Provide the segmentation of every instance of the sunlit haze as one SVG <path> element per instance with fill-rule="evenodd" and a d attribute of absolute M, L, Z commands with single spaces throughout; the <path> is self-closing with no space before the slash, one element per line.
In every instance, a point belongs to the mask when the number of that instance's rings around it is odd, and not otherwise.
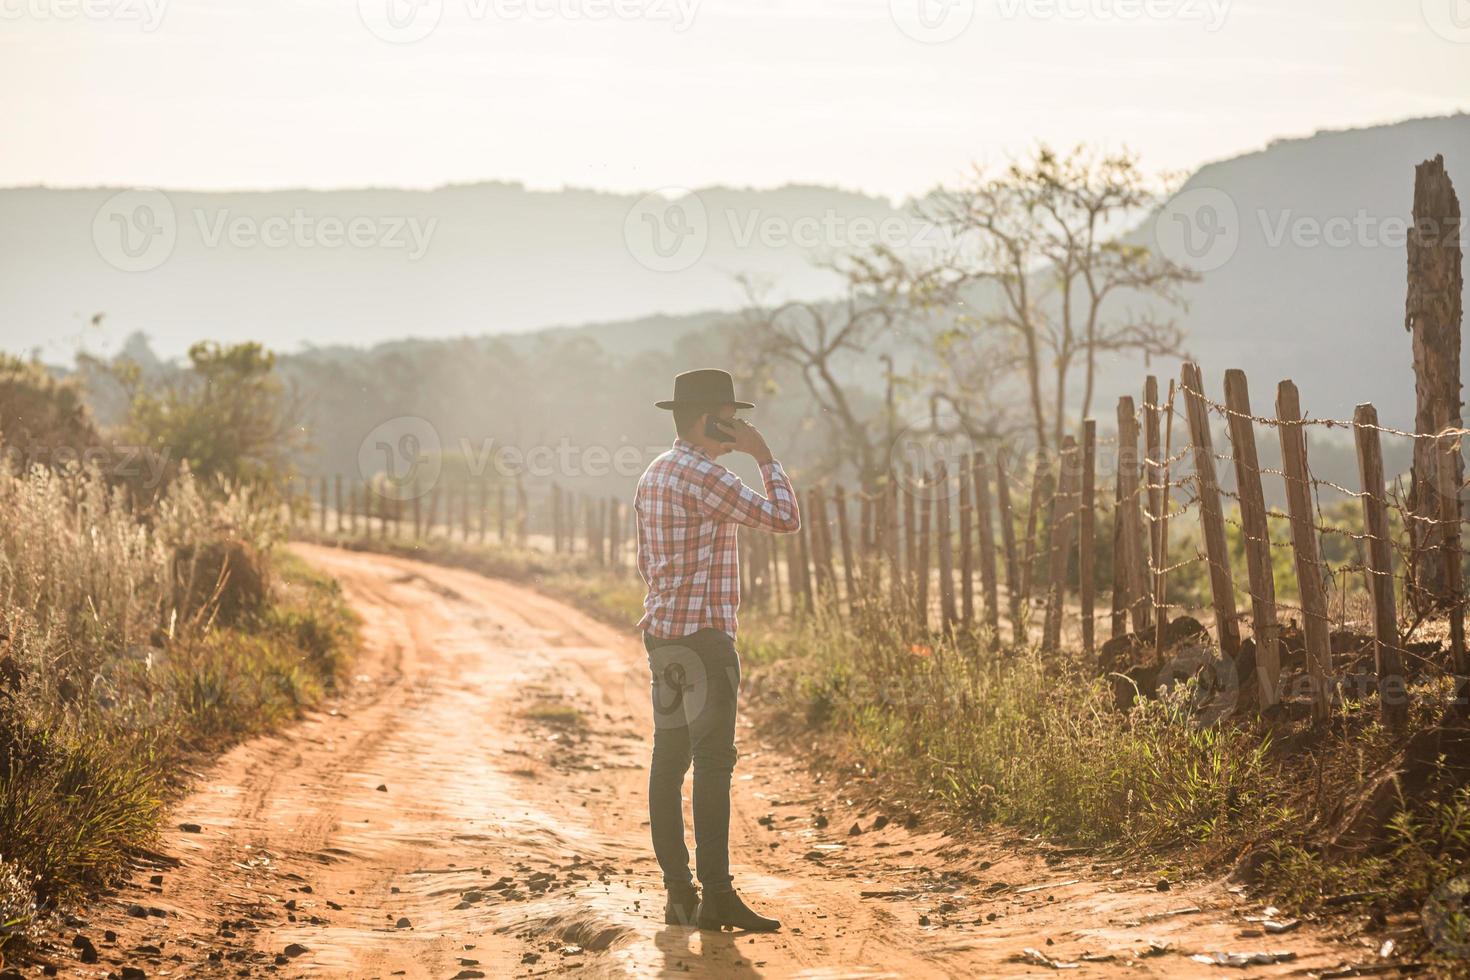
<path fill-rule="evenodd" d="M 1038 141 L 1133 147 L 1150 169 L 1184 169 L 1263 146 L 1274 138 L 1460 110 L 1470 104 L 1470 32 L 1457 26 L 1455 0 L 1277 0 L 1269 3 L 1217 0 L 928 0 L 918 13 L 880 0 L 419 0 L 0 0 L 0 83 L 9 94 L 0 108 L 0 185 L 134 185 L 200 189 L 433 185 L 491 179 L 522 181 L 533 187 L 583 186 L 627 191 L 669 186 L 828 184 L 896 197 L 918 193 L 982 160 L 1025 149 Z"/>

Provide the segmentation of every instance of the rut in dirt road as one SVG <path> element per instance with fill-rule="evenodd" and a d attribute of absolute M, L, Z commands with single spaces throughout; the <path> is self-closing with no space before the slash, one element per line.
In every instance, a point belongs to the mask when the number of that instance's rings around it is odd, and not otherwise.
<path fill-rule="evenodd" d="M 647 840 L 646 785 L 651 717 L 643 652 L 636 640 L 525 588 L 407 560 L 302 545 L 299 553 L 338 578 L 363 621 L 365 647 L 352 692 L 328 712 L 315 713 L 288 732 L 243 744 L 202 775 L 197 791 L 177 805 L 170 825 L 198 825 L 167 835 L 164 850 L 180 860 L 140 873 L 135 884 L 89 913 L 102 962 L 78 976 L 131 964 L 153 976 L 510 977 L 573 971 L 590 976 L 842 977 L 1019 976 L 1074 962 L 1082 975 L 1217 975 L 1192 957 L 1239 951 L 1262 954 L 1251 975 L 1284 975 L 1367 957 L 1307 930 L 1267 937 L 1244 916 L 1260 909 L 1215 883 L 1158 891 L 1154 883 L 1078 853 L 1008 847 L 986 837 L 965 841 L 844 805 L 837 792 L 743 723 L 731 826 L 736 886 L 787 923 L 776 936 L 711 933 L 662 925 L 660 878 Z"/>

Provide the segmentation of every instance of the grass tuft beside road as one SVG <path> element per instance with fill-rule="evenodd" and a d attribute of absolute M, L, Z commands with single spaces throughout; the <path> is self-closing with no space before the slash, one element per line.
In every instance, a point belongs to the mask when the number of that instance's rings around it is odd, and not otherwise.
<path fill-rule="evenodd" d="M 0 864 L 0 947 L 34 933 L 42 916 L 111 883 L 138 854 L 152 849 L 166 802 L 184 787 L 186 766 L 241 739 L 292 719 L 339 684 L 354 646 L 356 626 L 335 584 L 279 548 L 268 509 L 245 497 L 206 498 L 187 476 L 147 513 L 138 513 L 95 472 L 52 473 L 38 469 L 23 476 L 0 470 L 0 556 L 7 573 L 0 605 Z"/>

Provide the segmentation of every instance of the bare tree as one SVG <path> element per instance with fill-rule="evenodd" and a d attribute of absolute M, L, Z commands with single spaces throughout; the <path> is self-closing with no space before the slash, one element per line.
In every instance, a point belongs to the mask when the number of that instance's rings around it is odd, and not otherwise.
<path fill-rule="evenodd" d="M 807 389 L 836 436 L 838 455 L 854 464 L 864 485 L 870 488 L 879 484 L 888 467 L 885 433 L 891 433 L 893 419 L 879 424 L 856 404 L 850 374 L 839 364 L 844 356 L 870 357 L 868 346 L 952 302 L 950 277 L 937 270 L 918 267 L 887 247 L 877 247 L 871 251 L 817 263 L 844 278 L 844 295 L 839 300 L 824 302 L 794 300 L 772 305 L 764 300 L 764 286 L 745 276 L 739 278 L 748 298 L 742 321 L 756 341 L 756 359 L 790 364 L 799 371 Z M 888 379 L 891 385 L 894 377 L 890 361 Z M 892 413 L 892 401 L 889 397 L 887 412 Z"/>
<path fill-rule="evenodd" d="M 1068 387 L 1079 358 L 1086 373 L 1080 409 L 1084 417 L 1092 410 L 1098 353 L 1134 351 L 1150 355 L 1179 354 L 1183 334 L 1173 319 L 1152 312 L 1159 304 L 1183 306 L 1181 286 L 1197 278 L 1193 272 L 1153 253 L 1148 247 L 1117 237 L 1122 221 L 1142 214 L 1155 200 L 1133 154 L 1101 155 L 1079 148 L 1063 156 L 1042 145 L 1031 158 L 1011 163 L 996 175 L 977 167 L 970 181 L 937 191 L 922 205 L 925 216 L 947 229 L 957 242 L 959 261 L 951 271 L 950 287 L 990 285 L 997 293 L 994 305 L 980 302 L 961 320 L 974 338 L 997 331 L 1014 341 L 1016 364 L 1024 371 L 1032 428 L 1039 449 L 1059 442 L 1066 423 Z M 1051 410 L 1047 411 L 1043 373 L 1049 366 L 1054 387 Z M 1141 313 L 1119 305 L 1130 297 L 1145 307 Z"/>

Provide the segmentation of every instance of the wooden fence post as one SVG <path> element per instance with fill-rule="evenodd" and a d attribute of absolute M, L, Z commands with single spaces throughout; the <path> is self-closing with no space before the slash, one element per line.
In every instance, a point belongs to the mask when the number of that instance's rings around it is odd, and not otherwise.
<path fill-rule="evenodd" d="M 1078 504 L 1078 517 L 1080 610 L 1083 652 L 1089 657 L 1093 654 L 1095 646 L 1095 583 L 1094 579 L 1095 533 L 1096 426 L 1095 419 L 1085 419 L 1083 425 L 1083 434 L 1080 489 Z"/>
<path fill-rule="evenodd" d="M 828 573 L 829 569 L 825 561 L 825 540 L 826 524 L 828 517 L 824 495 L 820 487 L 813 487 L 807 494 L 806 515 L 808 519 L 802 524 L 810 523 L 811 532 L 808 539 L 810 543 L 810 555 L 815 584 L 815 598 L 822 600 L 830 600 L 833 584 Z"/>
<path fill-rule="evenodd" d="M 1280 657 L 1270 533 L 1262 486 L 1246 374 L 1238 369 L 1229 369 L 1225 375 L 1225 391 L 1234 461 L 1251 600 L 1259 704 L 1263 709 L 1279 702 Z"/>
<path fill-rule="evenodd" d="M 326 477 L 322 477 L 320 481 L 319 494 L 319 527 L 322 534 L 327 533 L 328 523 L 328 481 Z"/>
<path fill-rule="evenodd" d="M 931 541 L 931 518 L 933 506 L 933 500 L 929 491 L 932 485 L 930 473 L 925 472 L 924 477 L 924 493 L 921 503 L 921 514 L 918 529 L 918 560 L 916 568 L 917 588 L 918 622 L 921 630 L 927 632 L 929 625 L 929 576 Z"/>
<path fill-rule="evenodd" d="M 1029 497 L 1022 554 L 1020 588 L 1022 600 L 1025 606 L 1024 612 L 1029 616 L 1036 555 L 1036 538 L 1043 488 L 1048 471 L 1046 451 L 1042 449 L 1037 451 Z"/>
<path fill-rule="evenodd" d="M 911 464 L 906 464 L 905 491 L 903 495 L 905 543 L 903 559 L 903 570 L 909 581 L 909 588 L 917 590 L 918 584 L 917 572 L 918 539 L 915 492 L 917 485 L 914 470 Z"/>
<path fill-rule="evenodd" d="M 811 533 L 808 520 L 803 520 L 797 534 L 791 536 L 790 563 L 793 567 L 791 577 L 794 587 L 794 591 L 799 592 L 807 611 L 811 611 L 814 607 L 811 575 L 808 560 Z"/>
<path fill-rule="evenodd" d="M 1380 716 L 1385 724 L 1393 728 L 1401 728 L 1407 720 L 1407 692 L 1403 669 L 1403 656 L 1396 615 L 1390 526 L 1385 496 L 1385 484 L 1376 409 L 1371 403 L 1356 406 L 1354 420 L 1365 534 L 1365 583 L 1373 602 L 1376 649 L 1376 668 L 1380 701 Z"/>
<path fill-rule="evenodd" d="M 996 478 L 998 514 L 1005 557 L 1006 585 L 1008 594 L 1008 606 L 1012 623 L 1013 644 L 1022 645 L 1024 637 L 1021 609 L 1019 557 L 1015 537 L 1015 528 L 1004 449 L 996 453 Z"/>
<path fill-rule="evenodd" d="M 1166 505 L 1161 473 L 1162 468 L 1159 393 L 1158 378 L 1151 374 L 1146 377 L 1143 410 L 1144 419 L 1145 455 L 1143 471 L 1146 488 L 1147 531 L 1150 571 L 1148 578 L 1151 597 L 1158 594 L 1158 579 L 1164 567 L 1162 553 L 1165 549 L 1159 536 L 1163 509 Z M 1155 608 L 1156 617 L 1167 625 L 1168 619 L 1166 610 Z"/>
<path fill-rule="evenodd" d="M 1163 490 L 1160 500 L 1162 511 L 1159 516 L 1158 536 L 1159 564 L 1153 585 L 1155 589 L 1153 601 L 1157 619 L 1166 624 L 1169 620 L 1167 586 L 1169 559 L 1169 529 L 1172 494 L 1170 475 L 1170 460 L 1172 456 L 1172 432 L 1174 424 L 1176 393 L 1177 389 L 1175 380 L 1170 379 L 1163 449 L 1164 455 L 1158 471 Z M 1156 661 L 1162 663 L 1168 633 L 1167 628 L 1155 629 L 1154 648 Z"/>
<path fill-rule="evenodd" d="M 1462 467 L 1459 439 L 1452 431 L 1459 428 L 1458 411 L 1451 415 L 1448 409 L 1440 417 L 1440 430 L 1443 434 L 1436 439 L 1438 454 L 1434 471 L 1440 506 L 1440 549 L 1444 575 L 1446 609 L 1450 625 L 1451 659 L 1456 673 L 1462 676 L 1470 674 L 1470 664 L 1467 660 L 1464 627 L 1461 536 L 1460 475 Z"/>
<path fill-rule="evenodd" d="M 899 487 L 896 470 L 890 469 L 887 482 L 883 489 L 882 504 L 884 512 L 884 545 L 888 569 L 890 602 L 894 610 L 901 610 L 904 604 L 905 594 L 900 558 Z"/>
<path fill-rule="evenodd" d="M 1067 576 L 1076 506 L 1074 497 L 1078 474 L 1077 447 L 1075 438 L 1069 435 L 1064 439 L 1059 456 L 1058 476 L 1053 504 L 1050 540 L 1048 586 L 1043 629 L 1043 643 L 1047 649 L 1055 650 L 1059 648 L 1064 605 L 1066 597 Z"/>
<path fill-rule="evenodd" d="M 971 488 L 974 465 L 973 455 L 961 457 L 961 464 L 955 476 L 958 482 L 959 535 L 958 541 L 961 591 L 961 620 L 967 628 L 974 624 L 974 573 L 972 539 L 973 535 L 973 508 Z"/>
<path fill-rule="evenodd" d="M 341 474 L 334 475 L 334 496 L 336 515 L 336 532 L 340 535 L 344 529 L 343 496 L 343 482 Z"/>
<path fill-rule="evenodd" d="M 1302 600 L 1307 662 L 1312 684 L 1313 717 L 1318 721 L 1325 720 L 1330 713 L 1331 696 L 1328 683 L 1332 666 L 1327 598 L 1323 582 L 1306 447 L 1297 388 L 1291 380 L 1283 380 L 1278 387 L 1276 410 L 1297 574 Z"/>
<path fill-rule="evenodd" d="M 1185 362 L 1182 368 L 1182 381 L 1193 450 L 1194 466 L 1199 483 L 1200 513 L 1217 627 L 1217 638 L 1223 652 L 1233 659 L 1239 653 L 1239 632 L 1232 575 L 1214 462 L 1208 407 L 1205 400 L 1201 371 L 1195 362 Z"/>
<path fill-rule="evenodd" d="M 483 545 L 487 541 L 488 533 L 488 515 L 489 511 L 488 502 L 488 483 L 482 479 L 479 483 L 479 496 L 478 505 L 479 509 L 478 522 L 478 542 Z"/>
<path fill-rule="evenodd" d="M 1138 427 L 1132 396 L 1124 396 L 1119 400 L 1117 412 L 1118 433 L 1119 501 L 1117 518 L 1121 525 L 1121 554 L 1123 558 L 1122 575 L 1115 569 L 1115 581 L 1121 577 L 1126 583 L 1124 608 L 1130 612 L 1134 632 L 1141 635 L 1150 630 L 1152 599 L 1148 586 L 1140 501 Z M 1115 565 L 1120 554 L 1115 551 Z"/>
<path fill-rule="evenodd" d="M 973 456 L 972 469 L 973 500 L 975 508 L 974 523 L 978 533 L 981 583 L 985 602 L 985 620 L 991 631 L 991 645 L 997 647 L 999 643 L 999 611 L 996 555 L 987 459 L 983 452 L 978 452 Z"/>
<path fill-rule="evenodd" d="M 779 544 L 780 538 L 774 537 L 769 537 L 768 542 L 770 549 L 770 564 L 772 595 L 775 601 L 775 610 L 778 615 L 784 614 L 785 610 L 781 587 L 782 578 L 781 573 L 781 558 Z M 790 567 L 788 564 L 786 577 L 788 594 L 790 592 Z M 783 535 L 788 539 L 795 536 L 791 535 Z M 794 612 L 794 598 L 791 605 Z"/>
<path fill-rule="evenodd" d="M 850 615 L 856 616 L 859 604 L 854 571 L 854 555 L 850 535 L 845 490 L 839 483 L 834 489 L 834 508 L 836 512 L 843 569 L 843 576 L 847 603 Z M 864 510 L 867 511 L 866 500 Z"/>
<path fill-rule="evenodd" d="M 950 489 L 951 483 L 946 462 L 940 459 L 935 468 L 935 483 L 930 495 L 937 493 L 936 540 L 938 551 L 939 594 L 942 629 L 950 633 L 957 618 L 954 571 Z"/>
<path fill-rule="evenodd" d="M 522 547 L 526 546 L 529 532 L 529 502 L 527 493 L 523 482 L 518 474 L 516 484 L 516 515 L 515 526 L 517 543 Z"/>
<path fill-rule="evenodd" d="M 865 600 L 872 595 L 875 559 L 878 545 L 878 525 L 874 518 L 876 501 L 865 488 L 859 491 L 860 504 L 858 546 L 858 587 L 864 595 Z"/>

